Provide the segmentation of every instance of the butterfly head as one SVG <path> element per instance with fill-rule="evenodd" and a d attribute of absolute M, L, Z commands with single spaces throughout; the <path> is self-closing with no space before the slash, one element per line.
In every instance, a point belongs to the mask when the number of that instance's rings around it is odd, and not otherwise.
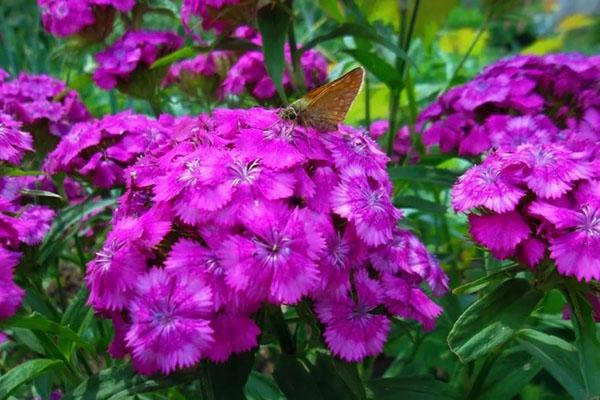
<path fill-rule="evenodd" d="M 279 117 L 285 120 L 294 121 L 296 121 L 298 114 L 295 108 L 291 105 L 281 109 L 278 113 Z"/>

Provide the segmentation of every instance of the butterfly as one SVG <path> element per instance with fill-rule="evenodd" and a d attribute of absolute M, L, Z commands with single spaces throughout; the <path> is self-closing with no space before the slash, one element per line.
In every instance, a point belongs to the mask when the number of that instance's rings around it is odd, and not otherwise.
<path fill-rule="evenodd" d="M 279 111 L 280 118 L 294 122 L 306 127 L 312 127 L 320 131 L 332 131 L 337 129 L 338 124 L 344 120 L 350 107 L 361 89 L 364 78 L 365 70 L 361 67 L 357 67 L 335 80 L 310 91 L 304 96 Z"/>

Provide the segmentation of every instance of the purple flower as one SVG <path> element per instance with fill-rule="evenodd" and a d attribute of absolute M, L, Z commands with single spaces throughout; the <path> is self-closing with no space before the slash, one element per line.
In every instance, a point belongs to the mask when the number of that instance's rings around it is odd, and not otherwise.
<path fill-rule="evenodd" d="M 187 85 L 193 85 L 196 79 L 205 79 L 218 75 L 219 70 L 223 68 L 222 64 L 227 64 L 232 55 L 228 52 L 222 51 L 214 51 L 207 54 L 200 54 L 190 59 L 175 63 L 170 68 L 162 84 L 166 86 L 176 83 L 180 84 L 180 87 L 187 89 Z"/>
<path fill-rule="evenodd" d="M 19 225 L 16 226 L 19 233 L 19 240 L 28 245 L 35 245 L 41 243 L 45 235 L 48 231 L 56 212 L 49 207 L 32 205 L 21 210 L 19 217 Z"/>
<path fill-rule="evenodd" d="M 256 0 L 245 1 L 237 0 L 185 0 L 182 2 L 181 15 L 181 20 L 187 31 L 191 30 L 192 16 L 200 17 L 203 30 L 214 30 L 218 33 L 232 32 L 237 26 L 251 24 L 255 22 L 258 3 Z"/>
<path fill-rule="evenodd" d="M 385 315 L 374 314 L 375 308 L 383 302 L 382 290 L 377 281 L 370 279 L 365 270 L 356 272 L 356 294 L 353 298 L 348 294 L 341 298 L 326 298 L 321 300 L 314 306 L 320 321 L 325 325 L 324 338 L 332 353 L 349 362 L 353 362 L 361 360 L 367 356 L 375 355 L 381 352 L 391 326 L 390 321 Z"/>
<path fill-rule="evenodd" d="M 23 289 L 19 288 L 13 281 L 13 270 L 20 257 L 20 253 L 10 251 L 4 248 L 0 244 L 0 319 L 8 318 L 14 315 L 20 306 L 25 293 Z"/>
<path fill-rule="evenodd" d="M 177 368 L 183 368 L 191 366 L 198 362 L 215 340 L 209 319 L 212 308 L 212 291 L 197 276 L 181 274 L 174 275 L 162 269 L 152 269 L 137 280 L 135 287 L 135 296 L 128 305 L 132 321 L 125 338 L 127 345 L 132 349 L 133 361 L 137 369 L 148 375 L 158 371 L 168 374 Z"/>
<path fill-rule="evenodd" d="M 109 90 L 117 86 L 118 83 L 127 81 L 131 78 L 133 73 L 139 68 L 149 66 L 160 57 L 180 48 L 184 41 L 174 33 L 170 32 L 138 31 L 128 31 L 110 47 L 96 55 L 96 59 L 98 66 L 94 72 L 93 78 L 97 85 L 102 89 Z"/>
<path fill-rule="evenodd" d="M 354 223 L 359 236 L 367 245 L 376 246 L 389 242 L 392 238 L 392 231 L 396 224 L 396 220 L 401 217 L 401 213 L 392 205 L 389 194 L 389 188 L 374 179 L 365 176 L 360 165 L 343 169 L 341 182 L 333 189 L 332 204 L 334 212 Z"/>
<path fill-rule="evenodd" d="M 13 164 L 17 164 L 21 163 L 25 151 L 33 151 L 33 139 L 29 133 L 20 130 L 21 126 L 19 122 L 14 120 L 11 116 L 0 112 L 0 160 L 6 161 Z"/>

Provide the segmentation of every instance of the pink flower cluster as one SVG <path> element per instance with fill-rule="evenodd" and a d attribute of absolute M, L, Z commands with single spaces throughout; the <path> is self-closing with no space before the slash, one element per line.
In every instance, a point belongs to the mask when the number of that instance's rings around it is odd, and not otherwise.
<path fill-rule="evenodd" d="M 124 169 L 134 163 L 139 155 L 166 141 L 170 134 L 171 129 L 169 125 L 173 123 L 173 118 L 164 114 L 158 121 L 143 115 L 135 114 L 129 111 L 125 111 L 114 115 L 108 115 L 100 119 L 78 123 L 63 137 L 58 145 L 46 158 L 44 165 L 44 171 L 53 174 L 60 172 L 76 172 L 80 175 L 89 178 L 94 186 L 105 189 L 125 185 Z"/>
<path fill-rule="evenodd" d="M 80 33 L 84 28 L 89 28 L 106 19 L 110 20 L 110 30 L 112 30 L 113 17 L 111 16 L 115 9 L 122 12 L 127 12 L 132 10 L 135 4 L 135 0 L 38 0 L 38 4 L 41 10 L 42 18 L 42 22 L 45 29 L 52 34 L 61 37 L 65 37 Z"/>
<path fill-rule="evenodd" d="M 419 117 L 417 127 L 419 131 L 426 127 L 422 139 L 426 146 L 438 145 L 442 152 L 457 152 L 461 155 L 478 155 L 492 148 L 506 150 L 513 150 L 523 143 L 569 142 L 573 130 L 578 138 L 587 135 L 593 137 L 600 123 L 600 98 L 598 94 L 598 83 L 600 79 L 600 56 L 587 57 L 579 54 L 555 54 L 546 56 L 518 56 L 499 61 L 489 66 L 473 80 L 463 85 L 451 89 L 424 110 Z"/>
<path fill-rule="evenodd" d="M 475 155 L 490 148 L 494 149 L 481 164 L 473 167 L 460 177 L 452 192 L 454 210 L 468 213 L 471 233 L 475 241 L 485 246 L 499 259 L 513 258 L 532 268 L 547 260 L 554 262 L 559 273 L 582 280 L 600 279 L 600 202 L 600 168 L 600 92 L 598 84 L 600 77 L 600 58 L 559 54 L 542 57 L 521 56 L 501 61 L 490 66 L 472 82 L 451 90 L 421 115 L 421 121 L 434 121 L 424 136 L 425 144 L 438 143 L 442 152 L 458 148 L 459 153 Z"/>
<path fill-rule="evenodd" d="M 230 52 L 222 51 L 214 51 L 207 54 L 200 54 L 190 59 L 178 62 L 171 66 L 162 84 L 166 86 L 173 84 L 184 84 L 199 77 L 203 78 L 216 77 L 218 78 L 218 74 L 221 64 L 227 65 L 232 55 Z"/>
<path fill-rule="evenodd" d="M 96 55 L 96 59 L 98 66 L 93 74 L 93 78 L 97 85 L 102 89 L 109 90 L 115 87 L 121 82 L 129 80 L 135 71 L 141 68 L 146 68 L 153 64 L 157 59 L 181 47 L 183 43 L 183 39 L 173 32 L 141 31 L 127 31 L 124 35 L 109 47 Z M 141 84 L 149 84 L 145 82 Z"/>
<path fill-rule="evenodd" d="M 33 75 L 21 72 L 17 79 L 0 81 L 0 112 L 11 115 L 16 120 L 25 125 L 24 130 L 30 130 L 33 125 L 43 125 L 48 124 L 48 129 L 51 134 L 59 137 L 64 135 L 74 123 L 89 119 L 89 113 L 76 92 L 67 88 L 64 82 L 46 75 Z M 18 124 L 10 123 L 6 118 L 2 125 L 16 128 Z M 19 146 L 20 141 L 15 141 L 13 145 Z"/>
<path fill-rule="evenodd" d="M 211 114 L 180 121 L 173 126 L 172 140 L 145 153 L 144 157 L 127 170 L 127 186 L 113 220 L 113 228 L 95 259 L 89 263 L 86 280 L 90 288 L 89 304 L 113 320 L 117 332 L 110 351 L 115 356 L 131 355 L 136 368 L 147 375 L 159 371 L 166 373 L 198 363 L 203 358 L 221 362 L 233 354 L 256 346 L 259 329 L 251 317 L 265 301 L 275 305 L 292 305 L 309 298 L 324 329 L 324 339 L 333 353 L 350 362 L 381 352 L 394 315 L 417 320 L 429 329 L 442 311 L 419 286 L 425 281 L 438 296 L 446 291 L 448 280 L 435 259 L 413 234 L 396 226 L 401 213 L 392 205 L 385 156 L 366 134 L 346 126 L 325 134 L 285 123 L 274 111 L 257 108 L 247 110 L 220 109 Z"/>
<path fill-rule="evenodd" d="M 599 136 L 594 145 L 582 146 L 576 140 L 573 147 L 558 143 L 522 144 L 514 150 L 491 153 L 480 165 L 473 167 L 460 177 L 452 192 L 454 210 L 468 212 L 471 234 L 475 240 L 486 247 L 499 259 L 513 257 L 533 268 L 549 256 L 555 263 L 559 273 L 582 280 L 600 279 L 600 181 Z"/>

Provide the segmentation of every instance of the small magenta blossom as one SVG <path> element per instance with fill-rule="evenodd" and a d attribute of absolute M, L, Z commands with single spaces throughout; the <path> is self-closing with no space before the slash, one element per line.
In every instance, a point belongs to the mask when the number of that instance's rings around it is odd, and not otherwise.
<path fill-rule="evenodd" d="M 49 133 L 60 137 L 66 134 L 74 123 L 86 120 L 91 116 L 75 91 L 68 89 L 65 83 L 47 75 L 36 75 L 21 73 L 16 79 L 0 81 L 0 108 L 4 114 L 9 114 L 14 119 L 23 124 L 22 130 L 30 130 L 33 125 L 48 122 Z M 15 140 L 12 145 L 18 145 L 21 141 L 27 139 Z M 6 120 L 5 125 L 9 126 L 11 124 Z"/>
<path fill-rule="evenodd" d="M 181 10 L 181 20 L 185 29 L 189 31 L 193 30 L 193 18 L 196 17 L 200 19 L 202 29 L 207 30 L 214 30 L 217 34 L 221 34 L 231 32 L 239 26 L 255 24 L 258 0 L 183 0 Z"/>
<path fill-rule="evenodd" d="M 5 161 L 12 164 L 20 164 L 26 151 L 33 151 L 33 140 L 30 133 L 21 130 L 22 124 L 11 117 L 11 116 L 0 111 L 0 161 Z"/>
<path fill-rule="evenodd" d="M 325 325 L 324 340 L 335 355 L 352 362 L 382 352 L 394 315 L 420 322 L 429 329 L 442 310 L 418 287 L 426 283 L 436 295 L 445 293 L 449 282 L 436 260 L 414 235 L 398 230 L 396 224 L 402 213 L 391 203 L 391 186 L 386 173 L 387 158 L 366 133 L 343 125 L 327 135 L 280 120 L 275 110 L 255 108 L 247 110 L 216 110 L 209 115 L 174 120 L 169 139 L 140 154 L 141 158 L 125 171 L 126 188 L 113 219 L 113 228 L 95 259 L 88 264 L 87 281 L 90 291 L 90 305 L 113 320 L 118 328 L 111 352 L 120 357 L 131 353 L 136 367 L 141 373 L 170 372 L 208 359 L 221 362 L 258 344 L 259 329 L 251 317 L 264 303 L 293 306 L 304 299 L 312 300 L 317 317 Z M 385 285 L 395 279 L 403 285 Z M 192 294 L 206 295 L 196 300 Z"/>
<path fill-rule="evenodd" d="M 105 14 L 110 15 L 115 9 L 122 12 L 127 12 L 132 10 L 135 4 L 135 0 L 37 0 L 41 11 L 42 23 L 45 29 L 52 34 L 61 37 L 65 37 L 80 33 L 87 28 L 89 29 L 106 18 Z M 111 25 L 114 17 L 108 17 Z"/>
<path fill-rule="evenodd" d="M 140 114 L 136 114 L 130 111 L 125 111 L 114 115 L 108 115 L 100 119 L 83 122 L 74 125 L 68 134 L 63 137 L 57 146 L 45 159 L 44 170 L 51 174 L 59 172 L 76 172 L 82 176 L 88 177 L 95 186 L 101 188 L 108 188 L 125 185 L 124 169 L 134 163 L 139 155 L 162 143 L 168 139 L 170 132 L 170 117 L 165 115 L 156 120 Z"/>
<path fill-rule="evenodd" d="M 94 72 L 93 79 L 99 87 L 105 90 L 109 90 L 115 87 L 121 82 L 127 82 L 138 68 L 147 68 L 159 58 L 181 47 L 184 40 L 172 32 L 142 31 L 127 31 L 124 35 L 109 47 L 95 56 L 98 66 Z"/>

